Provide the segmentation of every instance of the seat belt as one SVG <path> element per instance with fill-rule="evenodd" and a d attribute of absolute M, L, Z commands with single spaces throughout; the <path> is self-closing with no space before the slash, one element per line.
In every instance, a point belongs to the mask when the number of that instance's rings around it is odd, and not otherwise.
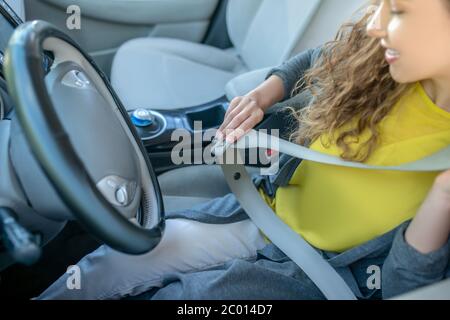
<path fill-rule="evenodd" d="M 230 188 L 245 211 L 258 228 L 281 250 L 304 271 L 307 276 L 311 279 L 328 300 L 356 300 L 356 297 L 344 280 L 328 262 L 300 235 L 294 231 L 276 215 L 272 209 L 265 203 L 253 183 L 243 163 L 245 149 L 268 148 L 297 158 L 325 164 L 373 170 L 406 171 L 421 171 L 425 172 L 442 171 L 450 169 L 450 146 L 428 157 L 412 162 L 396 166 L 373 166 L 356 162 L 346 161 L 341 158 L 318 152 L 291 142 L 272 136 L 260 131 L 251 130 L 248 134 L 241 138 L 238 142 L 231 144 L 218 141 L 213 142 L 211 149 L 222 169 L 226 180 Z M 233 156 L 233 164 L 226 161 L 230 152 Z"/>

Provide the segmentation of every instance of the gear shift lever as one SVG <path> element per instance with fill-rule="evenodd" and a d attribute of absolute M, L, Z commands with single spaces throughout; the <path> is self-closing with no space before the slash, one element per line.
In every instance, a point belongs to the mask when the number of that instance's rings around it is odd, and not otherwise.
<path fill-rule="evenodd" d="M 147 109 L 140 108 L 133 111 L 133 112 L 131 116 L 132 121 L 135 126 L 142 127 L 146 127 L 150 126 L 155 123 L 156 119 L 155 115 L 149 110 Z"/>

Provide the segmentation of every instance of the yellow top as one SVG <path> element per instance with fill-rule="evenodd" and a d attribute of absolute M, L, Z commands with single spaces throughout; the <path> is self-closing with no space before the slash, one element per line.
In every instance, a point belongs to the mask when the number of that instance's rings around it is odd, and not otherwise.
<path fill-rule="evenodd" d="M 307 161 L 303 161 L 296 170 L 288 186 L 279 188 L 272 203 L 268 197 L 262 194 L 265 199 L 272 207 L 279 217 L 311 244 L 319 249 L 337 252 L 341 252 L 377 237 L 393 229 L 405 221 L 413 218 L 428 192 L 438 172 L 399 172 L 340 167 Z M 411 92 L 402 98 L 380 124 L 380 144 L 365 163 L 373 165 L 397 165 L 417 160 L 432 154 L 450 145 L 450 113 L 440 108 L 431 101 L 419 82 Z M 340 151 L 334 143 L 328 148 L 323 146 L 321 139 L 317 139 L 309 148 L 339 157 Z M 362 135 L 359 143 L 365 142 L 370 131 L 366 130 Z"/>

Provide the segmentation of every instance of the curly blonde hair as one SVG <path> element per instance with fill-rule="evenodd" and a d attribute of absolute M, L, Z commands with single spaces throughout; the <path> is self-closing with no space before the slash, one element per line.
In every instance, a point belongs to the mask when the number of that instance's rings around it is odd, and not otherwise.
<path fill-rule="evenodd" d="M 371 38 L 367 35 L 366 26 L 371 16 L 369 12 L 364 17 L 355 23 L 347 23 L 342 26 L 334 40 L 325 44 L 318 62 L 297 83 L 292 93 L 292 97 L 304 90 L 310 90 L 313 98 L 308 106 L 300 110 L 289 108 L 293 115 L 298 127 L 289 139 L 303 145 L 320 138 L 324 146 L 328 146 L 332 139 L 342 152 L 340 156 L 345 160 L 363 162 L 367 160 L 376 147 L 379 141 L 379 133 L 376 127 L 390 111 L 396 103 L 412 86 L 408 84 L 397 84 L 390 75 L 389 66 L 384 57 L 384 50 L 381 46 L 379 40 Z M 370 130 L 369 139 L 363 143 L 354 151 L 349 144 L 359 141 L 360 136 L 366 129 Z M 343 128 L 338 137 L 334 137 L 336 130 Z M 352 124 L 354 120 L 356 124 L 348 128 L 342 126 Z M 321 139 L 326 135 L 331 138 L 327 141 Z"/>

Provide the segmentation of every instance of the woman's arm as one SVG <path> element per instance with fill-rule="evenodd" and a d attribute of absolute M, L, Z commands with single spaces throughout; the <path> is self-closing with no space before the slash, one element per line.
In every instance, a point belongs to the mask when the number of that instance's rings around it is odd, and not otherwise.
<path fill-rule="evenodd" d="M 294 88 L 296 84 L 304 75 L 307 70 L 311 69 L 320 56 L 323 48 L 319 47 L 314 49 L 310 49 L 302 52 L 290 59 L 285 62 L 280 66 L 272 69 L 267 75 L 266 79 L 273 75 L 277 75 L 279 77 L 283 80 L 284 94 L 282 101 L 289 99 L 291 97 L 291 93 Z"/>
<path fill-rule="evenodd" d="M 427 197 L 409 226 L 402 226 L 396 236 L 389 254 L 384 263 L 382 274 L 382 288 L 383 298 L 388 298 L 403 294 L 418 288 L 435 283 L 443 279 L 449 268 L 450 250 L 450 170 L 438 176 Z"/>

